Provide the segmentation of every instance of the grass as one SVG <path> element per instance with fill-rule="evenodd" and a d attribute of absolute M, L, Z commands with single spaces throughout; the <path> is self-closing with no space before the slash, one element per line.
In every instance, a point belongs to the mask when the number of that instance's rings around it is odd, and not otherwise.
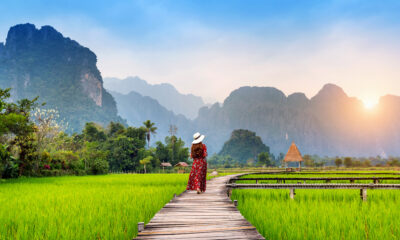
<path fill-rule="evenodd" d="M 174 193 L 178 194 L 185 190 L 188 174 L 122 174 L 117 175 L 72 177 L 32 178 L 9 180 L 1 180 L 0 187 L 0 239 L 131 239 L 137 235 L 137 223 L 142 221 L 146 223 L 172 198 Z"/>
<path fill-rule="evenodd" d="M 289 189 L 268 189 L 244 190 L 233 190 L 232 199 L 237 199 L 239 203 L 238 208 L 245 218 L 249 220 L 265 238 L 270 239 L 377 239 L 400 239 L 400 226 L 399 222 L 400 216 L 400 190 L 368 190 L 368 198 L 366 202 L 361 201 L 358 190 L 321 190 L 297 189 L 295 199 L 289 199 Z M 274 177 L 285 177 L 293 175 L 274 175 Z M 315 177 L 321 177 L 327 175 L 311 175 Z M 268 177 L 264 175 L 256 177 Z M 244 177 L 255 177 L 248 175 Z"/>

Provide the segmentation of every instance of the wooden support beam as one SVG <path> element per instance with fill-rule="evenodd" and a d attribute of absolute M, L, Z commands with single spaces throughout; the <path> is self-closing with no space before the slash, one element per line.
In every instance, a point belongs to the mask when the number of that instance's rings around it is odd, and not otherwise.
<path fill-rule="evenodd" d="M 233 201 L 235 207 L 239 206 L 238 205 L 238 201 L 236 200 Z"/>
<path fill-rule="evenodd" d="M 138 222 L 138 232 L 142 232 L 144 229 L 144 222 Z"/>
<path fill-rule="evenodd" d="M 363 188 L 361 189 L 360 190 L 360 196 L 363 201 L 366 201 L 367 199 L 367 189 Z"/>
<path fill-rule="evenodd" d="M 295 195 L 295 189 L 294 188 L 290 188 L 290 198 L 293 199 L 294 199 Z"/>
<path fill-rule="evenodd" d="M 229 198 L 232 194 L 232 189 L 230 188 L 229 187 L 227 191 L 227 195 Z"/>

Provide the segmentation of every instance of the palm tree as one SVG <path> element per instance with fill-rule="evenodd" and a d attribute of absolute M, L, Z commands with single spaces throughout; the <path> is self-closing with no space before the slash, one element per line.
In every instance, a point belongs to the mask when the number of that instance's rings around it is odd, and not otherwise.
<path fill-rule="evenodd" d="M 141 160 L 140 159 L 140 164 L 144 165 L 144 173 L 147 173 L 146 168 L 146 164 L 149 164 L 153 158 L 152 156 L 147 156 L 147 157 Z"/>
<path fill-rule="evenodd" d="M 149 148 L 150 142 L 150 135 L 153 134 L 153 135 L 156 134 L 157 127 L 154 127 L 155 123 L 154 123 L 149 120 L 148 120 L 144 122 L 143 123 L 146 129 L 146 136 L 148 144 L 148 148 Z"/>

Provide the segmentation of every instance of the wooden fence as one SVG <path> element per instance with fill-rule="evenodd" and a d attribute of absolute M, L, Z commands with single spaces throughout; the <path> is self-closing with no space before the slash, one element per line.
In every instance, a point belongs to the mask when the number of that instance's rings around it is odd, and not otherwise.
<path fill-rule="evenodd" d="M 384 180 L 396 180 L 400 181 L 400 177 L 273 177 L 269 178 L 234 178 L 230 179 L 229 183 L 234 183 L 238 181 L 255 181 L 256 184 L 262 181 L 277 181 L 277 183 L 286 183 L 286 181 L 301 181 L 306 184 L 306 181 L 325 181 L 325 183 L 329 183 L 332 181 L 349 181 L 350 183 L 354 183 L 355 181 L 364 180 L 370 180 L 374 183 L 377 184 Z"/>

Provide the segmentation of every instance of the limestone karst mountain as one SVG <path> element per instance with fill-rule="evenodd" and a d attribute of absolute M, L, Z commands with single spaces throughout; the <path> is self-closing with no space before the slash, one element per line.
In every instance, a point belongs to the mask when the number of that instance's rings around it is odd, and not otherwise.
<path fill-rule="evenodd" d="M 39 102 L 46 102 L 46 108 L 58 109 L 60 115 L 69 125 L 68 132 L 80 131 L 86 122 L 91 121 L 106 124 L 111 121 L 124 121 L 117 114 L 117 110 L 115 102 L 111 95 L 103 87 L 103 81 L 100 73 L 96 65 L 97 59 L 95 54 L 75 41 L 65 37 L 51 26 L 44 26 L 38 29 L 32 24 L 20 24 L 10 28 L 5 44 L 0 43 L 0 88 L 12 88 L 13 100 L 24 98 L 33 98 L 39 95 Z"/>
<path fill-rule="evenodd" d="M 117 103 L 117 108 L 120 116 L 127 120 L 128 125 L 135 126 L 142 126 L 144 121 L 149 120 L 155 123 L 157 130 L 152 142 L 159 141 L 164 141 L 164 138 L 170 134 L 169 131 L 171 125 L 177 126 L 177 134 L 180 136 L 185 136 L 187 144 L 190 139 L 192 126 L 192 122 L 182 115 L 177 115 L 167 109 L 156 100 L 150 97 L 141 95 L 133 91 L 127 94 L 121 94 L 116 92 L 110 91 Z"/>
<path fill-rule="evenodd" d="M 317 95 L 310 99 L 301 93 L 295 93 L 286 97 L 284 93 L 275 88 L 267 87 L 242 87 L 232 92 L 222 105 L 215 104 L 209 108 L 205 107 L 200 109 L 199 116 L 195 121 L 195 125 L 207 135 L 211 151 L 219 151 L 234 129 L 246 129 L 256 132 L 273 153 L 285 153 L 292 140 L 296 142 L 303 154 L 318 154 L 322 156 L 353 156 L 400 155 L 400 97 L 394 96 L 388 96 L 382 97 L 379 104 L 374 111 L 367 111 L 360 100 L 349 96 L 338 86 L 331 84 L 326 84 Z"/>
<path fill-rule="evenodd" d="M 197 118 L 198 110 L 205 105 L 201 97 L 196 96 L 192 94 L 183 94 L 177 91 L 177 89 L 172 85 L 167 83 L 157 84 L 150 84 L 143 80 L 138 77 L 129 77 L 124 79 L 110 78 L 104 78 L 104 84 L 105 88 L 118 93 L 127 94 L 132 91 L 134 91 L 144 96 L 148 96 L 156 100 L 163 106 L 167 109 L 177 114 L 183 114 L 187 119 L 192 119 Z"/>

